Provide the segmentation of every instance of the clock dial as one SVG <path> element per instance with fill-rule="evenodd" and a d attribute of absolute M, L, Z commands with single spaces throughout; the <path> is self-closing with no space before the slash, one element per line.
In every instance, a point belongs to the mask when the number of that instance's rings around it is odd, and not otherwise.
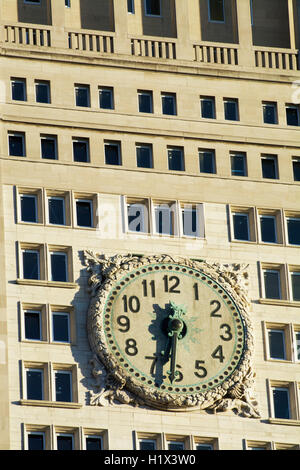
<path fill-rule="evenodd" d="M 102 326 L 108 350 L 124 372 L 124 377 L 129 377 L 136 387 L 146 387 L 153 392 L 165 392 L 172 396 L 178 396 L 192 394 L 201 394 L 219 386 L 233 374 L 243 357 L 245 348 L 246 330 L 243 318 L 235 301 L 222 286 L 202 271 L 176 263 L 150 263 L 129 271 L 117 280 L 107 294 L 102 317 Z"/>

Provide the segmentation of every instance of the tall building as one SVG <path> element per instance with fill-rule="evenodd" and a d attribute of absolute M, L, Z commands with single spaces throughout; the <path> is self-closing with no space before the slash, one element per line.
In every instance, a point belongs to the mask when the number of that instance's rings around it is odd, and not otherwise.
<path fill-rule="evenodd" d="M 0 0 L 1 105 L 0 296 L 0 449 L 150 449 L 190 450 L 300 449 L 300 151 L 299 140 L 300 66 L 298 61 L 300 2 L 295 0 L 41 0 Z"/>

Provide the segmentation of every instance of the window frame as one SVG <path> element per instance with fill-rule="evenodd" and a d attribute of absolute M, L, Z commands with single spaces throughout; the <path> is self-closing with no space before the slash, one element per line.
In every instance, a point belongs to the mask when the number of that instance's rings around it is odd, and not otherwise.
<path fill-rule="evenodd" d="M 105 165 L 112 166 L 122 166 L 122 158 L 121 147 L 121 143 L 120 141 L 106 140 L 104 142 L 104 161 Z M 117 159 L 118 159 L 117 163 L 107 163 L 106 149 L 108 146 L 112 146 L 117 148 Z"/>
<path fill-rule="evenodd" d="M 262 175 L 262 179 L 267 180 L 278 180 L 279 178 L 278 155 L 268 154 L 261 154 L 261 165 Z M 266 161 L 273 161 L 274 163 L 274 177 L 264 175 L 264 167 L 263 162 Z"/>
<path fill-rule="evenodd" d="M 201 118 L 206 119 L 216 119 L 216 110 L 215 97 L 211 96 L 205 96 L 201 95 L 200 98 L 200 104 L 201 114 Z M 204 112 L 203 103 L 206 101 L 208 101 L 212 103 L 212 115 L 210 116 L 204 116 Z"/>
<path fill-rule="evenodd" d="M 26 78 L 11 77 L 10 79 L 11 87 L 11 100 L 15 102 L 27 102 L 27 83 Z M 16 83 L 21 83 L 22 85 L 23 99 L 18 99 L 13 97 L 14 94 L 13 89 L 13 84 Z"/>
<path fill-rule="evenodd" d="M 90 108 L 91 106 L 91 102 L 90 85 L 85 84 L 81 84 L 75 83 L 74 86 L 75 103 L 75 107 L 77 107 L 81 109 Z M 79 89 L 86 90 L 86 95 L 87 101 L 86 99 L 86 104 L 82 105 L 78 104 L 78 98 L 77 93 Z"/>
<path fill-rule="evenodd" d="M 148 0 L 144 0 L 144 10 L 145 16 L 150 17 L 158 18 L 162 16 L 162 9 L 161 0 L 157 0 L 159 3 L 159 14 L 157 14 L 149 13 L 148 10 L 147 6 Z"/>
<path fill-rule="evenodd" d="M 277 102 L 265 101 L 262 102 L 263 119 L 263 123 L 269 125 L 277 125 L 278 123 L 278 115 Z M 273 109 L 274 118 L 274 122 L 267 122 L 265 113 L 267 107 L 269 107 Z"/>
<path fill-rule="evenodd" d="M 223 18 L 223 20 L 215 20 L 210 17 L 212 16 L 211 13 L 212 10 L 211 5 L 211 0 L 208 0 L 208 21 L 212 23 L 216 23 L 223 24 L 226 22 L 225 11 L 225 9 L 224 0 L 222 0 Z"/>
<path fill-rule="evenodd" d="M 152 144 L 144 143 L 137 143 L 135 144 L 136 152 L 136 162 L 137 168 L 152 169 L 154 168 L 153 161 L 153 146 Z M 147 149 L 149 152 L 149 166 L 143 166 L 139 165 L 139 157 L 138 152 L 139 154 L 139 149 Z"/>
<path fill-rule="evenodd" d="M 167 151 L 168 167 L 168 171 L 183 172 L 185 171 L 185 160 L 184 147 L 174 146 L 167 146 Z M 174 152 L 180 152 L 180 168 L 171 168 L 172 164 L 171 152 Z"/>
<path fill-rule="evenodd" d="M 247 156 L 246 152 L 232 151 L 230 151 L 231 174 L 231 176 L 236 177 L 243 177 L 243 178 L 248 176 L 247 160 Z M 233 166 L 234 159 L 237 157 L 242 158 L 243 166 L 243 170 L 238 173 L 236 172 L 239 170 L 234 170 Z"/>
<path fill-rule="evenodd" d="M 240 121 L 239 102 L 238 98 L 223 98 L 224 110 L 224 120 L 227 121 L 234 122 L 238 122 Z M 230 103 L 234 103 L 235 107 L 235 117 L 234 119 L 230 119 L 227 117 L 226 116 L 228 115 L 227 104 L 229 104 Z"/>
<path fill-rule="evenodd" d="M 14 131 L 8 131 L 8 156 L 17 157 L 26 157 L 26 147 L 25 134 L 24 132 Z M 21 138 L 22 154 L 16 155 L 15 156 L 12 152 L 11 154 L 11 141 L 10 143 L 12 137 Z"/>
<path fill-rule="evenodd" d="M 73 162 L 81 164 L 82 163 L 90 163 L 90 143 L 89 138 L 81 137 L 72 137 L 72 150 Z M 85 144 L 86 154 L 86 158 L 85 160 L 75 159 L 75 145 L 78 143 Z"/>
<path fill-rule="evenodd" d="M 137 90 L 138 105 L 138 109 L 139 113 L 143 113 L 149 115 L 149 114 L 153 114 L 154 110 L 153 109 L 153 92 L 150 90 L 139 90 L 141 89 Z M 142 96 L 148 96 L 149 98 L 149 105 L 150 103 L 149 109 L 150 109 L 149 111 L 145 111 L 141 110 L 141 104 L 140 97 Z"/>
<path fill-rule="evenodd" d="M 48 279 L 52 282 L 66 283 L 71 282 L 70 279 L 70 275 L 69 256 L 68 249 L 59 247 L 55 247 L 53 246 L 48 248 L 48 267 L 49 265 Z M 65 280 L 61 280 L 53 279 L 53 267 L 52 262 L 53 256 L 60 256 L 64 257 L 65 261 Z"/>
<path fill-rule="evenodd" d="M 289 126 L 296 127 L 300 126 L 300 112 L 299 105 L 291 103 L 287 103 L 285 106 L 286 112 L 286 125 Z M 296 110 L 297 116 L 297 124 L 289 124 L 289 120 L 288 111 L 289 109 L 293 109 Z"/>
<path fill-rule="evenodd" d="M 202 149 L 198 148 L 199 168 L 200 174 L 210 175 L 215 174 L 217 174 L 216 159 L 216 154 L 215 149 Z M 203 168 L 201 164 L 201 156 L 203 156 L 203 160 L 203 162 L 205 158 L 204 157 L 206 154 L 210 154 L 211 156 L 211 167 L 213 171 L 203 171 Z"/>
<path fill-rule="evenodd" d="M 176 116 L 178 115 L 177 104 L 177 98 L 176 93 L 170 92 L 161 92 L 161 97 L 162 115 L 165 116 Z M 166 98 L 170 99 L 171 97 L 172 101 L 172 112 L 166 112 L 167 110 L 166 103 L 165 105 L 165 100 Z"/>
<path fill-rule="evenodd" d="M 114 88 L 110 86 L 98 86 L 99 105 L 99 109 L 104 110 L 114 110 L 115 108 L 114 92 Z M 101 106 L 101 93 L 105 92 L 103 91 L 108 92 L 109 90 L 110 101 L 110 105 L 109 107 L 103 106 Z"/>
<path fill-rule="evenodd" d="M 40 137 L 40 155 L 42 160 L 49 160 L 53 161 L 58 160 L 58 140 L 56 135 L 41 134 Z M 53 146 L 54 151 L 53 156 L 54 154 L 54 157 L 44 156 L 43 143 L 43 141 L 51 141 L 55 144 Z"/>
<path fill-rule="evenodd" d="M 41 104 L 51 104 L 51 94 L 50 81 L 48 80 L 35 80 L 35 102 Z M 38 98 L 38 86 L 42 86 L 46 87 L 47 93 L 47 101 L 40 101 L 36 98 Z"/>

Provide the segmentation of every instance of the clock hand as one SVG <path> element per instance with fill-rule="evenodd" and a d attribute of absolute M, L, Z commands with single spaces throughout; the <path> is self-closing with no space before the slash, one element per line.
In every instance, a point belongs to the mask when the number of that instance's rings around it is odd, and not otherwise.
<path fill-rule="evenodd" d="M 182 338 L 182 331 L 184 327 L 184 323 L 181 318 L 186 312 L 185 308 L 178 306 L 173 302 L 170 302 L 170 304 L 172 311 L 169 315 L 168 330 L 168 337 L 172 338 L 170 347 L 171 351 L 170 371 L 167 371 L 167 375 L 169 375 L 170 381 L 172 384 L 179 372 L 176 369 L 176 364 L 177 352 L 178 340 Z"/>

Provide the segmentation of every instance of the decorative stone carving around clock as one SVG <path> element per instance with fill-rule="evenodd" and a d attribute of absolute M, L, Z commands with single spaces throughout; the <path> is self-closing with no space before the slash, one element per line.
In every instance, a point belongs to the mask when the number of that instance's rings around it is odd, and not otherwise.
<path fill-rule="evenodd" d="M 139 406 L 148 406 L 169 411 L 210 410 L 214 412 L 232 410 L 238 415 L 256 418 L 260 417 L 253 394 L 255 376 L 252 365 L 253 345 L 253 335 L 249 312 L 250 305 L 247 296 L 247 266 L 211 264 L 184 258 L 174 258 L 168 255 L 147 256 L 116 255 L 112 257 L 85 251 L 85 263 L 89 272 L 90 302 L 87 325 L 88 336 L 94 356 L 91 362 L 96 392 L 91 393 L 90 404 L 103 406 L 119 402 Z"/>

